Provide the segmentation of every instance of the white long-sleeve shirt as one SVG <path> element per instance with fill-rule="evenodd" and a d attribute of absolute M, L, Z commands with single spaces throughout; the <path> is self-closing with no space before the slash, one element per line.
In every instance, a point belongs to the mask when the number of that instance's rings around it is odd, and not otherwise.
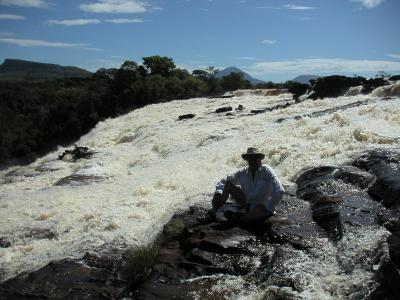
<path fill-rule="evenodd" d="M 275 173 L 273 169 L 266 165 L 262 165 L 256 170 L 254 179 L 248 167 L 242 169 L 220 180 L 216 186 L 216 193 L 222 193 L 225 183 L 228 181 L 235 185 L 240 187 L 245 197 L 246 204 L 250 204 L 251 207 L 260 204 L 265 205 L 267 210 L 273 212 L 282 198 L 284 192 L 284 188 Z"/>

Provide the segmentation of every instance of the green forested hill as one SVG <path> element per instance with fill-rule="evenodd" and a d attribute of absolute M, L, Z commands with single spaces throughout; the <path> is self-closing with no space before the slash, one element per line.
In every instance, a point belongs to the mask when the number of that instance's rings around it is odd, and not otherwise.
<path fill-rule="evenodd" d="M 54 64 L 49 64 L 29 61 L 13 59 L 5 59 L 4 63 L 0 67 L 0 80 L 49 80 L 53 79 L 76 78 L 86 78 L 91 76 L 91 72 L 85 70 L 77 67 L 66 66 L 62 66 Z"/>

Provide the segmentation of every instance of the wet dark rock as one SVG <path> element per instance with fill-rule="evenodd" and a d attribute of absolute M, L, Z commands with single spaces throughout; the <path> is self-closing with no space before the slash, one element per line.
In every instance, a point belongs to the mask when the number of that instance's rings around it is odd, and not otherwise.
<path fill-rule="evenodd" d="M 400 152 L 396 149 L 376 149 L 361 156 L 354 161 L 353 165 L 369 172 L 376 176 L 376 181 L 368 188 L 368 193 L 375 199 L 382 202 L 385 207 L 400 206 Z"/>
<path fill-rule="evenodd" d="M 236 95 L 219 95 L 210 97 L 211 98 L 226 99 L 232 98 Z"/>
<path fill-rule="evenodd" d="M 251 110 L 251 113 L 256 114 L 258 114 L 263 113 L 267 111 L 266 109 L 254 109 L 256 110 Z"/>
<path fill-rule="evenodd" d="M 281 118 L 275 121 L 278 123 L 282 123 L 281 122 L 294 119 L 297 120 L 306 117 L 311 117 L 309 118 L 316 117 L 320 117 L 325 115 L 334 113 L 338 111 L 348 110 L 347 109 L 364 105 L 371 103 L 371 100 L 362 100 L 364 101 L 359 101 L 352 103 L 328 109 L 323 110 L 301 115 L 290 117 Z"/>
<path fill-rule="evenodd" d="M 390 257 L 392 261 L 396 264 L 397 268 L 400 268 L 400 219 L 398 215 L 396 217 L 392 219 L 385 223 L 385 226 L 391 233 L 387 240 L 389 251 Z"/>
<path fill-rule="evenodd" d="M 333 175 L 336 179 L 339 179 L 349 184 L 354 185 L 362 189 L 366 189 L 367 188 L 374 182 L 375 178 L 375 176 L 365 171 L 363 171 L 357 168 L 349 166 L 344 166 L 337 169 L 336 169 Z"/>
<path fill-rule="evenodd" d="M 240 111 L 244 110 L 244 106 L 240 104 L 239 104 L 237 108 L 236 107 L 236 111 Z"/>
<path fill-rule="evenodd" d="M 80 174 L 72 174 L 57 181 L 54 185 L 56 186 L 77 185 L 84 185 L 92 183 L 99 182 L 103 181 L 105 178 L 101 176 L 88 175 Z"/>
<path fill-rule="evenodd" d="M 345 95 L 346 92 L 352 87 L 362 86 L 361 93 L 365 94 L 369 94 L 375 89 L 382 86 L 389 84 L 387 80 L 383 78 L 374 78 L 368 79 L 361 77 L 349 77 L 343 76 L 335 75 L 333 76 L 321 77 L 317 79 L 313 82 L 308 94 L 307 98 L 315 100 L 330 97 L 334 98 Z M 295 96 L 299 96 L 305 93 L 301 89 L 299 86 L 299 91 L 294 92 Z M 299 95 L 302 91 L 303 93 Z"/>
<path fill-rule="evenodd" d="M 90 148 L 86 147 L 74 145 L 74 149 L 70 150 L 66 150 L 61 154 L 60 154 L 58 158 L 61 160 L 70 160 L 74 161 L 82 158 L 87 159 L 91 157 L 94 153 L 94 151 L 89 149 Z"/>
<path fill-rule="evenodd" d="M 310 87 L 310 85 L 308 84 L 304 84 L 296 82 L 293 82 L 288 91 L 293 94 L 293 99 L 298 100 L 300 96 L 306 93 Z"/>
<path fill-rule="evenodd" d="M 389 84 L 387 80 L 385 78 L 381 78 L 377 77 L 379 78 L 371 78 L 366 81 L 363 86 L 363 88 L 361 92 L 364 94 L 368 94 L 372 92 L 375 89 L 382 86 Z"/>
<path fill-rule="evenodd" d="M 309 95 L 308 99 L 313 99 L 313 100 L 326 98 L 329 97 L 338 97 L 343 95 L 347 92 L 350 87 L 360 86 L 365 84 L 367 80 L 362 77 L 349 77 L 343 76 L 335 75 L 333 76 L 321 77 L 316 80 L 313 85 L 312 88 L 313 93 Z"/>
<path fill-rule="evenodd" d="M 390 79 L 388 80 L 392 81 L 396 81 L 400 80 L 400 75 L 394 75 L 388 78 Z"/>
<path fill-rule="evenodd" d="M 390 257 L 388 243 L 384 240 L 379 243 L 375 259 L 378 263 L 378 269 L 377 271 L 379 280 L 380 280 L 384 288 L 385 294 L 388 294 L 389 298 L 395 299 L 396 295 L 400 295 L 400 271 L 399 269 Z"/>
<path fill-rule="evenodd" d="M 58 235 L 56 231 L 55 233 L 52 229 L 48 228 L 34 228 L 36 229 L 32 229 L 26 236 L 28 237 L 32 237 L 36 239 L 53 239 L 57 237 Z"/>
<path fill-rule="evenodd" d="M 200 276 L 208 276 L 216 274 L 224 274 L 236 276 L 245 276 L 249 282 L 262 282 L 267 279 L 276 251 L 274 245 L 287 244 L 299 248 L 307 248 L 298 241 L 302 238 L 295 233 L 306 236 L 310 233 L 297 228 L 304 215 L 297 218 L 298 224 L 293 221 L 282 224 L 277 217 L 269 222 L 252 226 L 235 222 L 216 222 L 207 214 L 207 210 L 193 206 L 188 212 L 175 216 L 171 222 L 178 219 L 185 224 L 185 229 L 179 237 L 171 240 L 165 237 L 165 229 L 161 239 L 165 241 L 160 249 L 160 253 L 151 277 L 147 280 L 137 292 L 137 299 L 193 299 L 193 291 L 198 295 L 206 293 L 209 288 L 218 283 L 218 278 L 200 278 Z M 224 297 L 221 293 L 216 291 L 213 297 L 217 299 Z M 312 222 L 310 214 L 306 220 Z M 293 201 L 288 199 L 284 206 Z M 286 225 L 289 231 L 284 231 Z M 293 209 L 293 216 L 297 213 Z M 311 241 L 308 247 L 312 247 Z"/>
<path fill-rule="evenodd" d="M 118 299 L 123 296 L 128 283 L 122 274 L 121 259 L 118 255 L 111 253 L 102 257 L 88 254 L 81 260 L 66 259 L 57 262 L 53 262 L 38 270 L 30 273 L 25 273 L 18 276 L 5 282 L 0 285 L 0 299 L 60 299 Z"/>
<path fill-rule="evenodd" d="M 182 120 L 194 118 L 195 116 L 195 114 L 187 114 L 183 115 L 180 115 L 178 118 L 178 120 Z"/>
<path fill-rule="evenodd" d="M 349 224 L 353 226 L 362 226 L 379 224 L 380 216 L 383 207 L 373 200 L 364 189 L 369 185 L 372 180 L 371 176 L 355 168 L 330 166 L 323 166 L 306 171 L 297 178 L 296 182 L 298 186 L 297 192 L 298 196 L 310 202 L 313 213 L 314 220 L 330 234 L 331 238 L 338 239 L 343 235 L 343 224 Z"/>
<path fill-rule="evenodd" d="M 0 240 L 0 248 L 7 248 L 11 246 L 11 242 L 6 239 L 7 238 L 1 237 Z"/>
<path fill-rule="evenodd" d="M 230 106 L 225 106 L 227 107 L 221 107 L 216 109 L 215 112 L 218 113 L 228 112 L 233 110 L 234 109 Z"/>
<path fill-rule="evenodd" d="M 263 109 L 259 109 L 251 110 L 252 115 L 253 114 L 257 114 L 269 112 L 276 110 L 283 109 L 288 107 L 296 103 L 292 101 L 291 103 L 290 101 L 288 102 L 283 103 L 272 107 L 268 107 Z"/>
<path fill-rule="evenodd" d="M 396 232 L 398 233 L 394 233 L 388 237 L 387 241 L 388 243 L 390 257 L 397 267 L 398 268 L 400 268 L 400 232 Z"/>

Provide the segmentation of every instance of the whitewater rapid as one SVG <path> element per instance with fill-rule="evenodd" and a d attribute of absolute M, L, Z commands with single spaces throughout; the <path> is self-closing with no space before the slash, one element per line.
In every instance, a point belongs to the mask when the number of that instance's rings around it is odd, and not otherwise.
<path fill-rule="evenodd" d="M 8 248 L 0 248 L 0 282 L 23 272 L 38 269 L 53 260 L 82 257 L 87 251 L 98 251 L 107 245 L 123 248 L 146 244 L 152 241 L 174 212 L 195 203 L 208 203 L 211 199 L 215 183 L 222 177 L 245 165 L 240 155 L 250 146 L 258 146 L 266 155 L 265 163 L 273 167 L 284 184 L 291 185 L 298 172 L 310 166 L 340 164 L 350 161 L 353 155 L 374 147 L 400 147 L 400 98 L 382 99 L 373 95 L 362 95 L 313 101 L 309 100 L 281 109 L 254 115 L 249 114 L 250 110 L 270 107 L 287 102 L 292 102 L 290 93 L 277 96 L 261 96 L 247 92 L 240 96 L 228 99 L 211 99 L 201 98 L 151 105 L 114 119 L 109 119 L 99 123 L 91 132 L 81 138 L 76 144 L 92 148 L 97 152 L 91 159 L 72 162 L 58 160 L 57 156 L 66 149 L 61 148 L 27 166 L 8 169 L 0 172 L 0 237 L 4 237 L 13 244 Z M 320 111 L 369 99 L 368 104 L 320 116 L 291 119 L 278 123 L 278 119 Z M 101 181 L 83 185 L 54 186 L 62 178 L 76 173 L 101 177 Z M 215 109 L 224 106 L 238 107 L 240 103 L 246 110 L 233 116 L 214 113 Z M 366 245 L 385 233 L 378 230 L 365 237 Z M 303 297 L 312 297 L 325 289 L 313 290 L 305 290 Z M 178 121 L 178 116 L 190 113 L 197 114 L 193 119 Z"/>

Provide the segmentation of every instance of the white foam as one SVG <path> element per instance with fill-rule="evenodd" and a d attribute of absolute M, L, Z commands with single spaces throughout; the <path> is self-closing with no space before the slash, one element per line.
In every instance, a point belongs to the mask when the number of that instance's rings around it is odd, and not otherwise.
<path fill-rule="evenodd" d="M 377 98 L 374 103 L 315 118 L 306 118 L 278 123 L 274 122 L 279 118 L 314 112 L 367 99 L 368 95 L 302 102 L 280 110 L 246 117 L 250 109 L 258 109 L 276 105 L 287 99 L 287 95 L 267 96 L 247 95 L 228 99 L 195 99 L 151 105 L 115 119 L 110 119 L 100 123 L 76 143 L 93 148 L 98 152 L 89 160 L 80 160 L 75 163 L 58 161 L 57 157 L 64 149 L 54 152 L 19 170 L 18 176 L 4 177 L 12 169 L 0 172 L 0 180 L 10 183 L 0 185 L 0 236 L 12 240 L 12 248 L 0 248 L 0 267 L 5 273 L 3 280 L 25 271 L 40 267 L 53 260 L 68 257 L 81 257 L 85 252 L 111 242 L 130 245 L 140 245 L 150 242 L 173 213 L 177 210 L 194 202 L 209 202 L 215 184 L 220 178 L 244 165 L 240 155 L 249 145 L 256 145 L 266 153 L 266 163 L 273 167 L 284 183 L 289 183 L 300 170 L 306 167 L 327 164 L 340 164 L 349 160 L 352 155 L 366 149 L 376 147 L 398 147 L 400 134 L 400 110 L 399 99 L 381 101 Z M 59 179 L 81 171 L 84 175 L 104 177 L 104 181 L 78 186 L 53 186 Z M 240 104 L 246 108 L 242 115 L 232 117 L 214 113 L 216 108 L 228 105 L 236 107 Z M 29 237 L 31 230 L 44 226 L 57 235 L 52 239 Z M 196 118 L 177 122 L 177 116 L 195 112 Z"/>

